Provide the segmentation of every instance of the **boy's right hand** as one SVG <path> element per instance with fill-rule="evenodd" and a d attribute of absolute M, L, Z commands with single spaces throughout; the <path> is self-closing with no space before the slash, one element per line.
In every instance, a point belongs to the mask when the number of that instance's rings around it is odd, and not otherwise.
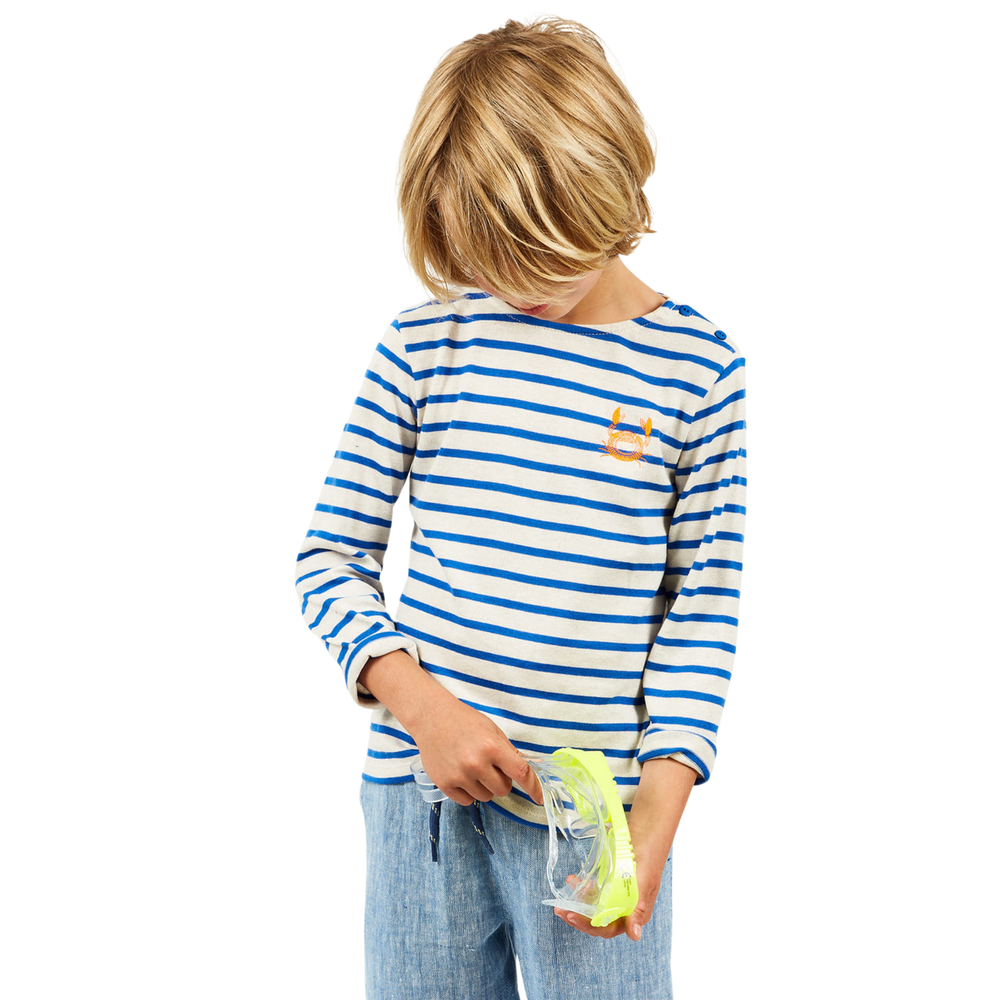
<path fill-rule="evenodd" d="M 494 796 L 504 796 L 510 792 L 515 780 L 538 805 L 543 802 L 541 786 L 534 771 L 495 723 L 484 714 L 472 708 L 441 688 L 444 697 L 434 699 L 433 709 L 407 727 L 418 746 L 423 767 L 431 781 L 446 795 L 461 805 L 469 805 L 475 800 L 488 803 Z"/>
<path fill-rule="evenodd" d="M 462 805 L 469 805 L 475 800 L 486 802 L 510 792 L 515 780 L 536 803 L 543 803 L 541 786 L 535 773 L 498 726 L 484 714 L 464 703 L 448 691 L 402 649 L 371 658 L 358 679 L 400 722 L 416 742 L 424 769 L 431 781 L 450 798 Z"/>

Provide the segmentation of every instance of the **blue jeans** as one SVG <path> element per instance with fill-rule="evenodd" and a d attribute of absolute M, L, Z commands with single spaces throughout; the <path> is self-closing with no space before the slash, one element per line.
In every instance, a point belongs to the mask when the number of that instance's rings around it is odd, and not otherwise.
<path fill-rule="evenodd" d="M 549 831 L 524 824 L 484 804 L 485 833 L 495 853 L 490 855 L 468 812 L 449 799 L 441 803 L 438 864 L 432 861 L 428 833 L 429 808 L 413 782 L 384 785 L 363 780 L 360 797 L 366 825 L 367 883 L 365 922 L 366 993 L 368 1000 L 518 1000 L 515 965 L 516 953 L 529 1000 L 671 1000 L 670 948 L 671 938 L 672 851 L 667 861 L 652 917 L 638 943 L 623 934 L 611 939 L 594 938 L 568 926 L 541 900 L 552 896 L 545 873 Z"/>

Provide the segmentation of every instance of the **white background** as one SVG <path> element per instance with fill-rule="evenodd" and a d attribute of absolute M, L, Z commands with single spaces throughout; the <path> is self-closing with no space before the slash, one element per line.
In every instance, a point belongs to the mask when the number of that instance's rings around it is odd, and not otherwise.
<path fill-rule="evenodd" d="M 600 34 L 658 138 L 658 170 L 648 186 L 657 231 L 628 262 L 645 281 L 724 327 L 748 357 L 749 511 L 740 645 L 712 781 L 694 790 L 675 842 L 674 979 L 678 999 L 986 996 L 995 933 L 996 641 L 986 626 L 996 600 L 997 173 L 994 54 L 985 3 L 568 3 L 542 10 L 489 2 L 401 4 L 199 2 L 6 5 L 0 21 L 3 474 L 3 677 L 0 695 L 0 992 L 6 998 L 362 998 L 363 827 L 358 795 L 368 714 L 349 701 L 334 662 L 302 623 L 293 588 L 295 555 L 374 345 L 395 313 L 426 298 L 404 263 L 392 189 L 398 151 L 422 85 L 448 46 L 511 18 L 552 12 L 582 20 Z M 402 587 L 410 518 L 400 502 L 386 572 L 390 612 Z"/>

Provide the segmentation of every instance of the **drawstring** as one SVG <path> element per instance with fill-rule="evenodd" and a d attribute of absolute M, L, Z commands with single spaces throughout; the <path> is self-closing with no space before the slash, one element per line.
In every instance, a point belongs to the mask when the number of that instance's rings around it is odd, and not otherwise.
<path fill-rule="evenodd" d="M 440 835 L 441 802 L 433 802 L 431 806 L 429 821 L 429 837 L 431 845 L 432 862 L 438 862 L 438 844 Z M 472 821 L 474 828 L 482 839 L 489 854 L 493 855 L 494 851 L 485 833 L 481 803 L 475 800 L 465 808 Z"/>

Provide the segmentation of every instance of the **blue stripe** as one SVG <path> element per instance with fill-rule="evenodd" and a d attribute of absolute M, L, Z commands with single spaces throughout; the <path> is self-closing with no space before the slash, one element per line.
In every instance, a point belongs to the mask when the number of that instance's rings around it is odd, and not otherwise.
<path fill-rule="evenodd" d="M 746 479 L 736 476 L 713 482 L 697 484 L 681 493 L 677 500 L 685 500 L 691 496 L 703 494 L 727 489 L 735 485 L 746 485 Z"/>
<path fill-rule="evenodd" d="M 731 679 L 731 672 L 723 668 L 703 665 L 689 664 L 682 665 L 676 664 L 660 664 L 650 661 L 646 665 L 647 671 L 675 674 L 682 673 L 693 673 L 717 676 L 727 679 Z"/>
<path fill-rule="evenodd" d="M 720 516 L 722 512 L 734 513 L 745 516 L 746 512 L 745 506 L 728 503 L 721 506 L 717 506 L 709 510 L 688 512 L 684 513 L 675 513 L 671 519 L 671 524 L 674 525 L 690 521 L 705 520 Z"/>
<path fill-rule="evenodd" d="M 417 434 L 417 426 L 415 420 L 412 424 L 395 412 L 387 410 L 372 400 L 364 396 L 358 396 L 355 401 L 355 407 L 368 410 L 381 417 L 392 426 L 404 429 L 411 434 Z M 409 398 L 401 393 L 393 386 L 380 377 L 369 372 L 371 378 L 403 400 L 412 408 L 414 404 Z M 348 424 L 345 429 L 353 429 L 359 425 Z"/>
<path fill-rule="evenodd" d="M 741 591 L 737 589 L 703 586 L 693 588 L 682 588 L 680 596 L 690 597 L 702 595 L 725 596 L 739 599 L 741 595 Z"/>
<path fill-rule="evenodd" d="M 376 759 L 390 759 L 413 758 L 418 756 L 419 751 L 415 748 L 410 750 L 396 751 L 391 752 L 368 749 L 367 754 L 370 757 Z"/>
<path fill-rule="evenodd" d="M 580 677 L 594 677 L 614 679 L 637 680 L 642 677 L 642 670 L 618 670 L 607 668 L 586 668 L 557 665 L 547 662 L 526 660 L 522 658 L 506 656 L 477 647 L 465 646 L 443 638 L 439 635 L 426 633 L 400 621 L 396 626 L 400 632 L 439 648 L 461 653 L 471 658 L 504 665 L 539 673 L 547 673 Z"/>
<path fill-rule="evenodd" d="M 688 748 L 680 746 L 657 749 L 646 754 L 640 754 L 639 759 L 640 763 L 644 763 L 649 760 L 668 757 L 676 753 L 682 753 L 702 763 Z M 616 783 L 623 783 L 621 779 L 616 779 Z"/>
<path fill-rule="evenodd" d="M 693 568 L 697 569 L 708 568 L 716 568 L 736 570 L 742 572 L 743 566 L 743 562 L 732 560 L 706 559 L 703 564 L 695 563 Z"/>
<path fill-rule="evenodd" d="M 376 345 L 376 351 L 398 368 L 412 380 L 413 372 L 406 358 L 400 358 L 381 342 Z M 414 408 L 413 401 L 393 384 L 385 381 L 376 373 L 370 370 L 366 374 L 400 399 L 412 409 Z M 394 321 L 393 326 L 401 334 L 400 325 Z M 406 347 L 404 343 L 404 352 Z"/>
<path fill-rule="evenodd" d="M 701 471 L 713 465 L 717 465 L 733 461 L 740 457 L 742 449 L 732 449 L 726 452 L 713 455 L 694 465 L 686 467 L 677 466 L 675 473 L 678 476 L 687 476 Z"/>
<path fill-rule="evenodd" d="M 347 423 L 344 428 L 345 432 L 349 432 L 361 437 L 372 441 L 389 450 L 397 452 L 408 457 L 412 457 L 413 449 L 393 441 L 378 434 L 374 431 L 361 425 Z"/>
<path fill-rule="evenodd" d="M 422 665 L 430 674 L 450 677 L 477 687 L 501 691 L 505 693 L 540 700 L 593 705 L 615 705 L 638 706 L 644 703 L 642 697 L 612 697 L 577 695 L 516 686 L 475 676 L 429 663 L 427 659 L 422 657 Z"/>
<path fill-rule="evenodd" d="M 350 462 L 373 469 L 387 478 L 393 478 L 405 481 L 407 474 L 407 470 L 397 470 L 391 467 L 382 465 L 366 455 L 357 452 L 338 450 L 335 455 L 336 459 L 346 462 Z M 334 485 L 334 481 L 328 476 L 325 481 L 327 485 Z"/>
<path fill-rule="evenodd" d="M 296 586 L 300 585 L 302 582 L 315 576 L 321 574 L 328 572 L 328 567 L 324 567 L 305 574 L 299 577 L 297 577 L 295 582 Z"/>
<path fill-rule="evenodd" d="M 640 318 L 634 321 L 643 326 L 660 331 L 688 336 L 725 351 L 731 354 L 735 353 L 735 349 L 727 342 L 718 340 L 714 335 L 691 327 L 662 324 Z"/>
<path fill-rule="evenodd" d="M 657 636 L 653 644 L 674 648 L 707 648 L 716 649 L 735 654 L 736 649 L 735 645 L 719 641 L 670 638 L 662 636 Z"/>
<path fill-rule="evenodd" d="M 513 738 L 512 743 L 517 749 L 550 754 L 563 747 L 567 744 L 543 745 Z M 626 750 L 604 747 L 600 747 L 605 757 L 620 759 L 635 759 L 638 751 L 634 748 Z M 582 746 L 578 749 L 587 749 Z"/>
<path fill-rule="evenodd" d="M 647 537 L 633 535 L 625 536 L 620 532 L 603 530 L 580 525 L 576 525 L 519 516 L 511 513 L 452 504 L 437 503 L 422 500 L 410 493 L 411 506 L 421 509 L 474 517 L 568 534 L 605 539 L 621 543 L 625 542 L 638 545 L 665 546 L 667 541 L 666 534 Z"/>
<path fill-rule="evenodd" d="M 482 375 L 502 381 L 528 382 L 566 389 L 588 396 L 605 400 L 616 405 L 623 401 L 618 393 L 599 387 L 590 382 L 558 378 L 528 371 L 509 370 L 470 364 L 461 366 L 438 366 L 414 372 L 414 380 L 419 382 L 431 379 L 477 375 Z M 656 382 L 658 386 L 678 389 L 702 400 L 709 391 L 704 387 L 678 379 L 663 379 Z M 638 378 L 641 373 L 630 369 L 628 374 Z M 656 413 L 668 415 L 657 406 L 653 406 Z M 420 350 L 422 345 L 414 345 L 414 350 Z"/>
<path fill-rule="evenodd" d="M 327 486 L 341 489 L 379 500 L 389 505 L 394 505 L 399 496 L 396 492 L 386 493 L 369 486 L 347 479 L 337 478 L 332 480 L 328 478 L 325 482 Z"/>
<path fill-rule="evenodd" d="M 701 410 L 697 411 L 694 415 L 694 422 L 701 421 L 709 416 L 720 412 L 734 405 L 738 400 L 745 399 L 745 390 L 741 388 L 731 394 L 721 401 Z M 741 419 L 733 426 L 744 427 L 743 421 Z"/>
<path fill-rule="evenodd" d="M 644 687 L 644 691 L 647 696 L 651 695 L 655 697 L 674 698 L 679 698 L 691 700 L 698 700 L 708 702 L 719 705 L 721 708 L 725 703 L 725 699 L 705 692 L 686 690 L 663 690 Z"/>
<path fill-rule="evenodd" d="M 374 784 L 391 785 L 404 784 L 415 780 L 413 775 L 403 775 L 395 777 L 375 777 L 366 773 L 362 773 L 362 779 Z"/>
<path fill-rule="evenodd" d="M 471 545 L 475 545 L 538 557 L 539 559 L 576 562 L 588 565 L 600 566 L 610 569 L 635 572 L 662 571 L 663 567 L 662 562 L 658 561 L 647 563 L 632 563 L 575 553 L 563 552 L 516 544 L 502 540 L 425 529 L 422 533 L 425 538 L 457 541 Z"/>
<path fill-rule="evenodd" d="M 586 723 L 527 716 L 507 710 L 495 707 L 487 706 L 462 699 L 463 703 L 486 714 L 497 716 L 524 723 L 545 728 L 572 730 L 578 732 L 641 732 L 648 726 L 648 722 L 636 722 L 621 724 Z"/>
<path fill-rule="evenodd" d="M 378 551 L 386 551 L 386 545 L 366 539 L 355 539 L 350 537 L 321 530 L 310 529 L 307 533 L 307 538 L 316 537 L 335 543 L 349 545 L 354 548 L 353 557 L 363 557 L 369 553 L 362 551 L 366 548 Z"/>
<path fill-rule="evenodd" d="M 402 742 L 410 744 L 416 748 L 416 744 L 412 737 L 403 731 L 379 724 L 373 722 L 370 727 L 370 731 L 395 738 Z"/>
<path fill-rule="evenodd" d="M 532 400 L 512 399 L 507 397 L 463 391 L 456 393 L 429 394 L 425 403 L 443 406 L 461 401 L 487 404 L 492 407 L 504 407 L 576 421 L 605 430 L 610 417 L 587 413 L 577 410 L 536 402 Z M 663 407 L 644 397 L 625 394 L 613 396 L 617 405 L 642 412 L 651 411 L 669 419 L 691 422 L 693 418 L 681 409 Z M 651 435 L 679 451 L 684 443 L 654 428 Z M 447 420 L 422 424 L 422 433 L 448 428 Z M 639 423 L 626 423 L 622 425 L 639 431 Z"/>
<path fill-rule="evenodd" d="M 670 482 L 642 482 L 633 478 L 599 473 L 595 469 L 557 465 L 550 462 L 536 461 L 507 454 L 442 447 L 419 453 L 423 456 L 430 457 L 436 456 L 465 459 L 481 462 L 488 462 L 544 472 L 545 474 L 560 475 L 605 483 L 629 489 L 654 491 L 653 493 L 671 495 L 675 490 Z M 599 458 L 605 453 L 596 444 L 592 450 Z M 525 495 L 535 497 L 545 496 L 535 491 L 529 491 Z"/>
<path fill-rule="evenodd" d="M 364 620 L 374 617 L 382 619 L 391 624 L 388 614 L 383 607 L 379 606 L 362 612 L 351 610 L 345 612 L 341 619 L 330 632 L 320 637 L 325 641 L 335 638 L 356 617 Z M 341 663 L 345 650 L 349 647 L 350 639 L 342 643 L 341 655 L 337 660 Z M 323 606 L 324 612 L 335 603 L 335 599 L 331 598 Z"/>
<path fill-rule="evenodd" d="M 391 520 L 367 514 L 359 510 L 327 504 L 319 504 L 314 507 L 317 512 L 332 514 L 345 517 L 388 529 L 391 528 Z"/>
<path fill-rule="evenodd" d="M 297 556 L 295 561 L 299 562 L 308 559 L 318 554 L 328 554 L 329 550 L 326 548 L 316 548 L 305 551 L 301 551 Z"/>
<path fill-rule="evenodd" d="M 375 622 L 367 630 L 348 644 L 344 644 L 345 649 L 350 648 L 351 651 L 344 665 L 345 684 L 347 683 L 350 670 L 359 653 L 370 643 L 381 638 L 386 634 L 390 634 L 394 630 L 386 628 L 382 622 Z"/>
<path fill-rule="evenodd" d="M 713 733 L 717 731 L 718 727 L 704 720 L 684 717 L 664 716 L 650 716 L 650 723 L 658 726 L 673 727 L 682 725 L 705 729 Z"/>
<path fill-rule="evenodd" d="M 644 615 L 638 616 L 606 614 L 541 605 L 533 602 L 521 602 L 473 591 L 453 588 L 449 584 L 416 570 L 411 567 L 407 576 L 428 585 L 444 591 L 459 599 L 520 611 L 528 614 L 581 621 L 601 622 L 611 624 L 626 624 L 630 625 L 657 624 L 662 621 L 662 615 Z"/>
<path fill-rule="evenodd" d="M 597 511 L 632 517 L 664 517 L 664 506 L 643 508 L 630 505 L 615 504 L 580 496 L 554 492 L 539 491 L 517 486 L 507 482 L 488 480 L 480 478 L 462 478 L 442 475 L 435 473 L 431 475 L 412 473 L 411 477 L 414 482 L 422 483 L 426 482 L 432 485 L 482 490 L 569 505 L 589 508 Z M 673 487 L 668 484 L 657 489 L 661 493 L 673 493 Z M 649 484 L 639 483 L 628 484 L 638 488 L 646 488 Z"/>
<path fill-rule="evenodd" d="M 707 559 L 702 562 L 695 561 L 689 568 L 673 568 L 673 572 L 684 574 L 699 572 L 707 568 L 732 569 L 742 571 L 742 563 L 737 561 L 716 559 Z"/>
<path fill-rule="evenodd" d="M 424 612 L 429 615 L 482 633 L 501 635 L 507 638 L 524 640 L 550 646 L 578 649 L 589 649 L 636 653 L 648 651 L 648 643 L 638 643 L 610 642 L 557 637 L 511 629 L 507 627 L 473 620 L 458 616 L 413 599 L 404 593 L 400 598 L 400 603 Z"/>
<path fill-rule="evenodd" d="M 740 533 L 724 532 L 712 533 L 710 532 L 690 539 L 673 541 L 668 543 L 668 552 L 672 553 L 681 550 L 689 550 L 696 549 L 713 544 L 716 540 L 723 541 L 736 541 L 742 543 L 743 537 Z"/>
<path fill-rule="evenodd" d="M 712 371 L 717 379 L 725 367 L 703 356 L 672 351 L 639 342 L 635 338 L 599 330 L 602 345 L 614 344 L 643 356 L 633 365 L 618 364 L 606 358 L 557 348 L 528 340 L 503 340 L 473 335 L 465 340 L 448 337 L 412 343 L 408 348 L 412 352 L 445 350 L 452 351 L 474 348 L 540 356 L 552 359 L 563 367 L 567 364 L 596 369 L 603 373 L 613 372 L 631 377 L 657 387 L 676 387 L 703 395 L 704 391 L 688 382 L 649 375 L 649 370 L 673 370 L 674 364 L 650 365 L 649 358 L 665 362 L 687 362 Z M 478 321 L 507 320 L 512 317 L 500 314 L 476 313 L 465 316 L 453 313 L 446 316 L 407 321 L 398 325 L 400 330 L 404 327 L 436 326 L 453 320 L 459 326 L 469 325 Z M 515 324 L 570 330 L 578 333 L 582 329 L 535 317 L 518 315 L 513 317 Z"/>
<path fill-rule="evenodd" d="M 675 739 L 682 735 L 686 737 L 692 737 L 705 743 L 711 748 L 712 753 L 717 755 L 717 747 L 709 738 L 702 733 L 696 733 L 688 731 L 683 731 L 679 733 L 677 730 L 669 731 L 662 730 L 656 727 L 650 727 L 645 738 L 647 742 L 657 736 L 663 736 L 668 738 Z M 690 754 L 693 752 L 685 746 L 676 748 Z"/>
<path fill-rule="evenodd" d="M 355 563 L 346 563 L 340 567 L 327 565 L 299 577 L 295 582 L 296 586 L 315 576 L 319 576 L 324 573 L 330 573 L 337 569 L 349 569 L 368 580 L 378 581 L 382 575 L 375 569 L 368 569 Z M 329 549 L 313 549 L 310 555 L 320 555 L 333 556 L 337 558 L 342 558 L 342 553 L 334 552 Z M 307 600 L 324 588 L 305 592 L 304 596 Z M 338 580 L 350 580 L 355 578 L 349 576 L 337 577 Z M 305 611 L 305 604 L 302 605 L 303 611 Z"/>
<path fill-rule="evenodd" d="M 355 576 L 361 578 L 361 582 L 373 581 L 373 585 L 380 585 L 381 573 L 376 569 L 367 569 L 362 565 L 354 563 L 345 563 L 345 569 L 354 571 Z M 381 570 L 380 564 L 377 564 Z"/>
<path fill-rule="evenodd" d="M 681 615 L 676 615 L 672 610 L 667 616 L 667 620 L 675 623 L 696 622 L 709 622 L 729 625 L 734 627 L 738 627 L 738 619 L 732 616 L 701 614 L 696 613 Z"/>
<path fill-rule="evenodd" d="M 422 545 L 414 540 L 411 544 L 411 550 L 427 556 L 443 567 L 461 570 L 477 576 L 490 576 L 563 591 L 652 599 L 660 593 L 659 589 L 643 589 L 631 587 L 615 587 L 596 584 L 585 584 L 567 580 L 550 579 L 530 574 L 517 573 L 498 568 L 438 557 L 429 546 Z M 651 569 L 658 572 L 663 568 L 658 564 L 649 564 Z M 325 570 L 316 570 L 317 574 Z M 484 540 L 479 544 L 487 544 Z M 639 572 L 636 568 L 633 573 Z"/>
<path fill-rule="evenodd" d="M 691 451 L 710 443 L 717 438 L 738 431 L 745 430 L 745 421 L 741 419 L 720 426 L 710 433 L 700 438 L 691 440 L 685 444 L 683 451 Z M 745 449 L 741 448 L 734 452 L 734 457 L 737 455 L 746 457 Z"/>
<path fill-rule="evenodd" d="M 311 599 L 327 592 L 342 583 L 351 582 L 354 578 L 350 576 L 341 575 L 330 579 L 321 585 L 308 591 L 303 594 L 302 613 L 304 614 Z M 332 598 L 323 605 L 324 610 L 337 598 Z M 315 626 L 319 619 L 317 617 L 310 626 L 311 628 Z"/>
<path fill-rule="evenodd" d="M 346 612 L 332 630 L 321 637 L 324 641 L 328 642 L 338 636 L 340 632 L 356 618 L 362 621 L 373 618 L 377 619 L 386 625 L 385 634 L 390 634 L 394 632 L 391 619 L 385 609 L 381 606 L 360 612 L 352 610 Z M 341 647 L 338 663 L 343 663 L 343 656 L 356 640 L 349 638 L 344 640 L 338 640 Z M 335 603 L 335 599 L 330 599 L 323 605 L 323 615 L 328 610 L 329 606 Z M 374 625 L 365 631 L 365 635 L 370 634 Z"/>
<path fill-rule="evenodd" d="M 717 384 L 722 382 L 736 371 L 741 368 L 745 367 L 745 357 L 739 356 L 734 358 L 727 368 L 722 372 L 717 380 Z"/>
<path fill-rule="evenodd" d="M 313 598 L 325 590 L 327 590 L 334 586 L 339 578 L 336 578 L 321 588 L 310 590 L 303 594 L 301 612 L 304 616 Z M 331 597 L 322 604 L 317 615 L 311 622 L 307 622 L 309 628 L 314 629 L 325 613 L 333 603 L 335 599 Z"/>
<path fill-rule="evenodd" d="M 700 777 L 696 779 L 695 784 L 701 784 L 708 779 L 709 773 L 709 769 L 706 763 L 689 749 L 682 747 L 668 749 L 663 752 L 658 750 L 645 754 L 639 756 L 640 763 L 644 763 L 649 760 L 659 757 L 665 757 L 675 753 L 682 753 L 696 764 L 697 768 L 700 772 Z"/>
<path fill-rule="evenodd" d="M 671 554 L 685 550 L 696 550 L 700 549 L 704 546 L 711 544 L 714 536 L 706 534 L 692 539 L 674 541 L 669 543 L 667 551 Z"/>

